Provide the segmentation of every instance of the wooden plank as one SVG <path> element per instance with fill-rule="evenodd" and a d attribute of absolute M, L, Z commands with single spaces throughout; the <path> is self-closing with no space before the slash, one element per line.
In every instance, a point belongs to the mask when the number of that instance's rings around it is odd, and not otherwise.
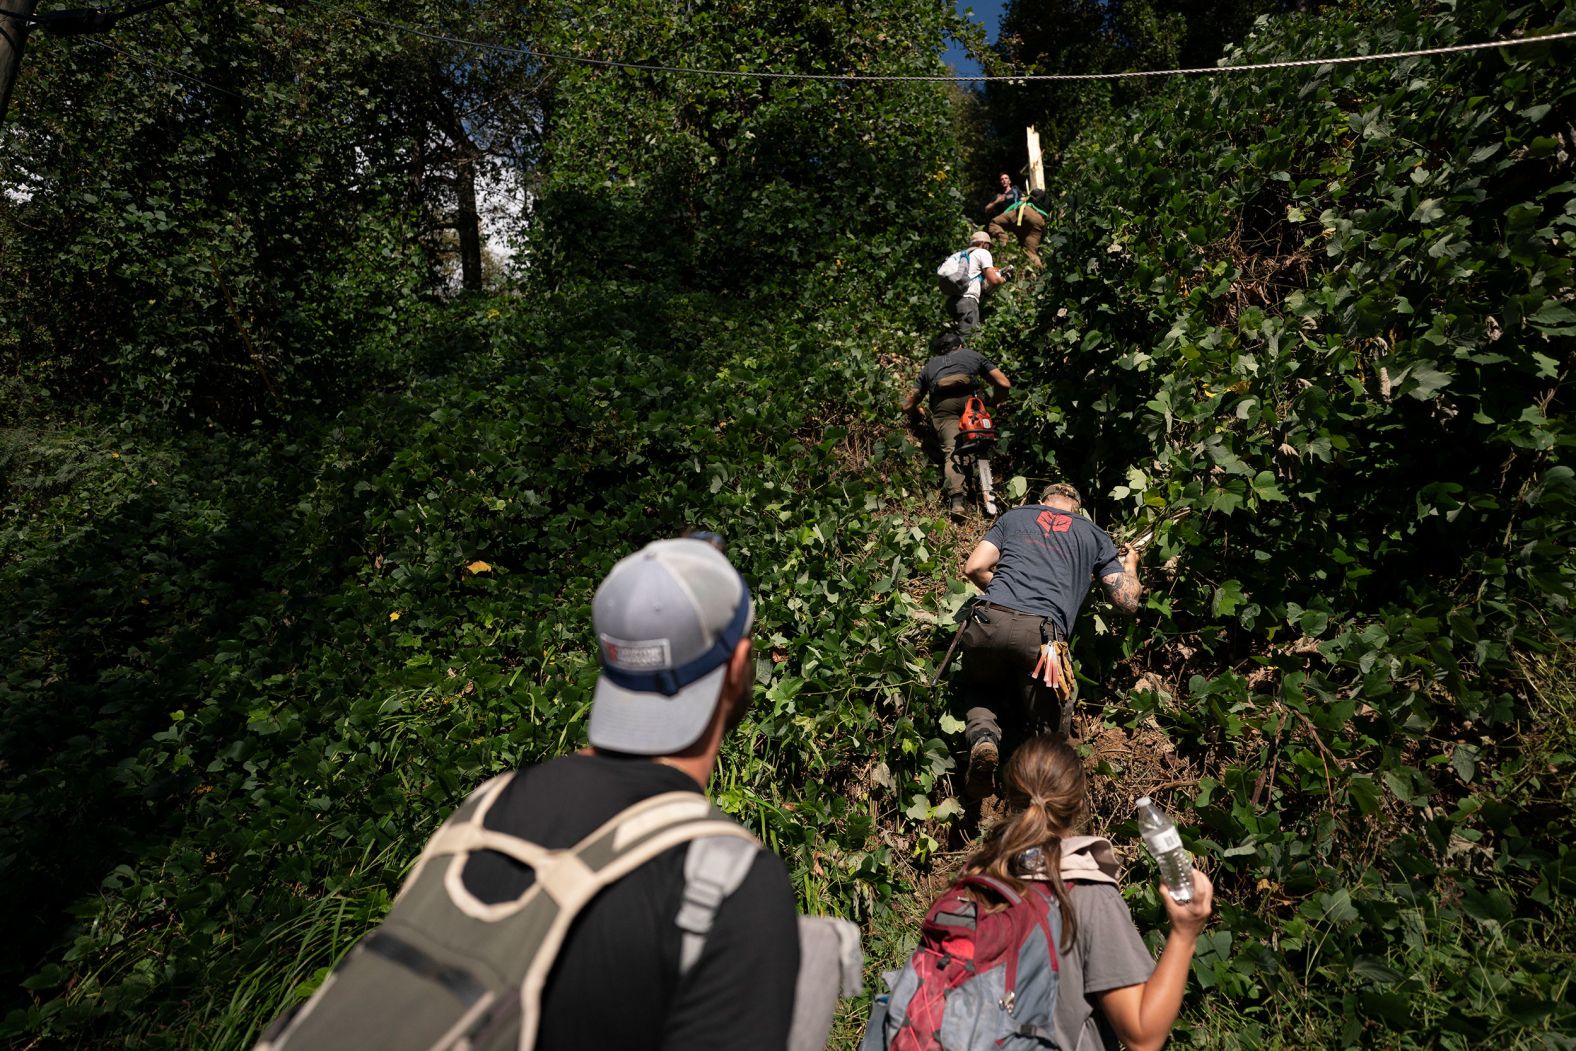
<path fill-rule="evenodd" d="M 1027 128 L 1027 144 L 1029 161 L 1027 185 L 1029 190 L 1043 190 L 1045 186 L 1044 169 L 1039 136 L 1035 127 L 1031 126 Z"/>

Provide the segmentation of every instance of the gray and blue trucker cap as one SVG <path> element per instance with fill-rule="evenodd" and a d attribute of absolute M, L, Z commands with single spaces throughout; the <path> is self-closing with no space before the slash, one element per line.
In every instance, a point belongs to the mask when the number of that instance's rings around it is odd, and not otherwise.
<path fill-rule="evenodd" d="M 596 590 L 592 612 L 602 666 L 589 719 L 589 743 L 596 748 L 638 755 L 664 755 L 679 752 L 699 739 L 718 703 L 729 657 L 740 639 L 749 634 L 754 607 L 746 584 L 719 549 L 703 540 L 686 538 L 656 541 L 618 562 Z"/>

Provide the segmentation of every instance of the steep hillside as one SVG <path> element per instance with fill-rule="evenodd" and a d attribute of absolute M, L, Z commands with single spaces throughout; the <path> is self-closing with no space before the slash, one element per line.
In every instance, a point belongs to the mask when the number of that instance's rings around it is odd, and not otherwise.
<path fill-rule="evenodd" d="M 942 578 L 950 570 L 924 511 L 929 473 L 905 437 L 887 430 L 895 402 L 868 343 L 845 336 L 846 315 L 773 315 L 758 305 L 601 284 L 559 296 L 549 318 L 534 306 L 499 304 L 461 321 L 448 370 L 289 441 L 205 438 L 158 448 L 79 435 L 41 440 L 14 467 L 3 587 L 24 614 L 6 643 L 6 885 L 42 903 L 25 945 L 65 941 L 29 982 L 42 1004 L 8 1019 L 8 1031 L 94 1041 L 236 1047 L 379 914 L 428 830 L 480 778 L 576 746 L 596 672 L 586 640 L 591 589 L 614 560 L 646 540 L 701 525 L 724 532 L 760 603 L 757 707 L 748 731 L 726 754 L 717 794 L 788 858 L 806 904 L 866 915 L 898 887 L 877 828 L 902 829 L 900 811 L 950 763 L 926 703 L 922 603 L 903 591 L 910 577 Z M 845 789 L 880 764 L 889 790 L 879 805 L 850 800 Z M 914 336 L 888 330 L 886 353 L 908 353 Z"/>
<path fill-rule="evenodd" d="M 896 408 L 939 313 L 927 273 L 961 230 L 946 95 L 923 85 L 708 81 L 696 88 L 663 73 L 579 69 L 549 84 L 527 278 L 510 292 L 435 305 L 405 299 L 380 331 L 382 367 L 342 414 L 301 414 L 246 433 L 169 428 L 94 410 L 6 431 L 0 449 L 0 589 L 15 612 L 0 677 L 0 879 L 12 900 L 31 902 L 0 978 L 26 984 L 0 1029 L 15 1044 L 241 1047 L 377 919 L 428 831 L 479 780 L 577 746 L 595 674 L 587 622 L 593 586 L 617 557 L 647 540 L 698 525 L 721 531 L 759 599 L 756 705 L 712 788 L 786 860 L 803 905 L 861 920 L 874 973 L 907 951 L 917 909 L 970 835 L 951 783 L 961 726 L 930 681 L 962 590 L 956 569 L 984 523 L 953 527 L 936 512 L 934 472 Z M 1180 82 L 1145 109 L 1088 129 L 1054 175 L 1060 207 L 1041 276 L 1009 286 L 979 341 L 1016 379 L 1000 476 L 1078 481 L 1102 524 L 1125 536 L 1159 523 L 1145 610 L 1129 628 L 1095 604 L 1078 643 L 1088 702 L 1076 725 L 1095 765 L 1101 828 L 1129 845 L 1128 800 L 1149 789 L 1179 815 L 1222 890 L 1221 921 L 1202 945 L 1178 1042 L 1221 1047 L 1557 1045 L 1576 1015 L 1569 988 L 1573 667 L 1570 428 L 1573 94 L 1565 51 L 1530 48 L 1445 59 Z M 931 71 L 942 21 L 931 5 L 704 9 L 689 22 L 586 4 L 559 28 L 566 38 L 602 25 L 619 54 L 652 47 L 696 65 L 837 60 L 890 72 Z M 1510 12 L 1481 1 L 1391 13 L 1373 6 L 1265 25 L 1232 61 L 1408 47 L 1559 25 L 1570 13 L 1550 2 Z M 1128 897 L 1147 928 L 1161 915 L 1143 861 L 1134 854 Z M 852 1047 L 862 1004 L 846 1009 L 835 1047 Z"/>
<path fill-rule="evenodd" d="M 1147 611 L 1139 626 L 1082 640 L 1086 665 L 1121 723 L 1161 728 L 1182 771 L 1172 805 L 1190 814 L 1198 853 L 1217 859 L 1227 889 L 1220 940 L 1199 964 L 1218 995 L 1205 1029 L 1233 1029 L 1246 1044 L 1306 1025 L 1320 1044 L 1434 1038 L 1456 1047 L 1570 1021 L 1572 1004 L 1555 974 L 1570 923 L 1569 690 L 1573 522 L 1576 494 L 1569 412 L 1576 235 L 1576 89 L 1564 74 L 1570 53 L 1549 47 L 1370 65 L 1281 71 L 1181 83 L 1155 105 L 1089 130 L 1063 160 L 1050 186 L 1059 211 L 1041 279 L 1002 307 L 983 342 L 1027 379 L 1015 427 L 1017 462 L 1028 473 L 1053 465 L 1097 494 L 1096 515 L 1129 531 L 1160 521 Z M 1569 27 L 1567 6 L 1471 3 L 1266 22 L 1229 63 L 1410 49 Z M 1485 964 L 1478 944 L 1493 943 L 1497 962 Z"/>
<path fill-rule="evenodd" d="M 523 285 L 435 306 L 404 285 L 381 290 L 375 340 L 307 346 L 282 327 L 267 355 L 324 373 L 351 404 L 320 419 L 304 382 L 285 403 L 240 399 L 276 410 L 236 432 L 197 400 L 164 417 L 164 400 L 73 407 L 31 379 L 61 362 L 32 356 L 14 386 L 36 391 L 37 412 L 9 402 L 0 457 L 0 588 L 17 617 L 0 644 L 0 749 L 5 775 L 0 884 L 28 908 L 1 967 L 7 1039 L 82 1045 L 238 1047 L 300 996 L 379 914 L 434 823 L 488 773 L 577 746 L 594 671 L 586 644 L 591 588 L 613 560 L 647 540 L 703 523 L 726 534 L 760 601 L 759 695 L 750 731 L 727 755 L 719 796 L 785 855 L 806 903 L 866 916 L 904 888 L 886 858 L 911 849 L 902 811 L 934 789 L 949 760 L 919 684 L 928 629 L 904 583 L 947 574 L 922 504 L 931 484 L 910 442 L 889 430 L 898 397 L 883 366 L 922 345 L 929 298 L 884 305 L 888 286 L 948 243 L 955 202 L 939 185 L 897 223 L 896 194 L 915 170 L 941 171 L 952 146 L 945 96 L 921 87 L 738 81 L 569 66 L 537 83 L 544 119 Z M 567 11 L 546 50 L 648 48 L 690 66 L 864 66 L 875 72 L 933 72 L 944 13 L 928 3 L 789 9 L 696 5 L 687 20 L 588 3 Z M 248 354 L 189 309 L 190 337 L 170 360 L 161 333 L 180 326 L 185 286 L 169 284 L 169 304 L 133 291 L 158 318 L 119 314 L 136 354 L 114 364 L 119 384 L 135 390 L 155 357 L 171 391 L 208 390 L 200 370 Z M 323 256 L 313 280 L 365 290 L 383 270 Z M 167 132 L 203 160 L 232 143 L 161 113 Z M 879 801 L 851 803 L 845 789 L 874 768 L 888 786 Z M 68 207 L 72 189 L 51 186 L 27 222 Z M 380 54 L 399 54 L 408 37 L 362 26 Z M 872 196 L 863 218 L 841 213 L 860 193 Z M 394 94 L 372 77 L 364 88 L 387 105 Z M 332 45 L 351 55 L 362 45 L 342 32 Z"/>

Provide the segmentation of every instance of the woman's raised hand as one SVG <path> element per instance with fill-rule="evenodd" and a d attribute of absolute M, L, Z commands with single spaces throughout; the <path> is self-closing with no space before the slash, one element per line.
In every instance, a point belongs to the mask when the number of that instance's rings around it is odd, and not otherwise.
<path fill-rule="evenodd" d="M 1196 936 L 1205 926 L 1212 912 L 1213 898 L 1213 889 L 1211 881 L 1202 871 L 1195 867 L 1192 872 L 1192 899 L 1185 903 L 1175 902 L 1168 890 L 1160 894 L 1174 929 Z"/>

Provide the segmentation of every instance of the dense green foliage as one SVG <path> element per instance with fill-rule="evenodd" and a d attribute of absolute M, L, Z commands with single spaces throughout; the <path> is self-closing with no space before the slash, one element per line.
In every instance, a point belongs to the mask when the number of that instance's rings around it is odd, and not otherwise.
<path fill-rule="evenodd" d="M 532 212 L 518 287 L 444 303 L 419 218 L 442 194 L 354 173 L 365 141 L 410 160 L 376 130 L 406 89 L 394 72 L 431 44 L 330 19 L 316 82 L 311 47 L 267 89 L 300 101 L 302 146 L 279 146 L 281 110 L 187 120 L 40 55 L 39 70 L 163 129 L 156 154 L 32 100 L 24 135 L 76 160 L 0 210 L 0 270 L 25 307 L 20 335 L 0 335 L 10 386 L 0 439 L 0 586 L 14 617 L 0 644 L 0 884 L 22 909 L 0 980 L 14 989 L 0 1033 L 20 1044 L 237 1047 L 309 989 L 383 909 L 428 831 L 480 779 L 577 746 L 595 673 L 587 623 L 594 584 L 621 553 L 694 524 L 722 530 L 760 602 L 755 710 L 724 755 L 713 793 L 786 858 L 804 906 L 862 920 L 873 971 L 904 953 L 917 904 L 968 834 L 950 777 L 961 726 L 928 682 L 962 591 L 955 570 L 978 531 L 941 524 L 931 465 L 897 425 L 896 403 L 937 317 L 929 270 L 958 233 L 958 145 L 947 94 L 924 86 L 749 81 L 569 66 L 533 81 Z M 1078 644 L 1101 829 L 1130 844 L 1124 806 L 1137 789 L 1166 800 L 1217 874 L 1223 921 L 1205 937 L 1178 1039 L 1204 1046 L 1561 1046 L 1576 1014 L 1567 980 L 1572 933 L 1573 504 L 1566 380 L 1572 363 L 1573 97 L 1561 50 L 1532 48 L 1442 60 L 1175 83 L 1137 110 L 1090 121 L 1054 178 L 1061 205 L 1038 276 L 1004 290 L 979 342 L 1016 380 L 1000 476 L 1073 478 L 1101 523 L 1126 536 L 1158 523 L 1146 607 L 1131 627 L 1095 603 Z M 790 5 L 741 0 L 689 11 L 584 2 L 535 32 L 544 48 L 724 68 L 932 72 L 945 17 L 929 3 Z M 1375 7 L 1263 25 L 1232 60 L 1409 47 L 1552 26 L 1570 15 L 1552 1 L 1513 11 L 1479 0 L 1390 13 Z M 309 167 L 340 172 L 300 218 L 302 243 L 283 256 L 212 247 L 243 230 L 241 208 L 285 208 Z M 284 405 L 246 381 L 246 349 L 200 252 L 248 275 Z M 149 227 L 133 214 L 156 176 L 182 192 Z M 338 121 L 308 117 L 313 84 L 357 106 Z M 1129 898 L 1147 928 L 1160 912 L 1135 856 Z M 244 58 L 271 45 L 244 35 L 199 37 Z M 76 288 L 97 299 L 75 315 L 40 310 Z M 109 204 L 94 222 L 77 215 L 79 186 Z"/>
<path fill-rule="evenodd" d="M 1320 6 L 1283 0 L 1011 0 L 1005 3 L 997 42 L 983 55 L 985 72 L 996 75 L 1109 73 L 1213 66 L 1226 46 L 1241 41 L 1261 14 Z M 982 89 L 987 131 L 975 148 L 975 178 L 993 186 L 996 171 L 1021 172 L 1025 164 L 1023 128 L 1035 125 L 1049 164 L 1053 169 L 1064 150 L 1092 123 L 1114 118 L 1167 85 L 1162 78 L 1094 81 L 985 83 Z"/>
<path fill-rule="evenodd" d="M 1064 208 L 1031 303 L 1001 311 L 986 344 L 1019 355 L 1029 388 L 1017 434 L 1026 463 L 1054 463 L 1108 498 L 1099 510 L 1117 523 L 1163 518 L 1155 561 L 1165 561 L 1142 625 L 1086 646 L 1088 662 L 1138 721 L 1155 718 L 1197 779 L 1195 844 L 1239 879 L 1224 912 L 1230 934 L 1203 965 L 1248 1043 L 1262 1030 L 1260 1003 L 1292 1000 L 1321 1045 L 1357 1041 L 1368 1024 L 1457 1047 L 1573 1020 L 1565 983 L 1572 877 L 1568 728 L 1544 691 L 1543 640 L 1572 632 L 1573 435 L 1568 418 L 1576 196 L 1569 141 L 1576 91 L 1549 50 L 1525 49 L 1498 56 L 1300 72 L 1179 86 L 1152 107 L 1083 137 L 1052 184 Z M 1327 17 L 1269 24 L 1230 60 L 1406 49 L 1560 26 L 1564 5 L 1536 5 L 1510 15 L 1496 4 L 1462 4 L 1354 26 Z"/>
<path fill-rule="evenodd" d="M 314 434 L 266 444 L 250 438 L 148 451 L 119 443 L 35 445 L 36 473 L 65 479 L 71 499 L 94 499 L 93 521 L 60 516 L 58 491 L 14 492 L 5 588 L 28 613 L 8 644 L 6 885 L 40 902 L 78 901 L 84 923 L 32 987 L 70 992 L 20 1023 L 58 1033 L 153 1034 L 185 1044 L 233 1041 L 278 1008 L 308 976 L 380 907 L 426 831 L 481 777 L 575 744 L 595 673 L 583 642 L 593 584 L 628 546 L 702 521 L 735 537 L 735 556 L 757 587 L 761 610 L 760 709 L 722 776 L 721 796 L 793 860 L 808 897 L 884 894 L 893 878 L 847 800 L 812 788 L 872 762 L 858 730 L 908 694 L 924 668 L 895 640 L 916 606 L 893 583 L 942 569 L 920 530 L 890 508 L 881 470 L 918 465 L 906 442 L 869 444 L 870 418 L 890 407 L 869 354 L 855 354 L 830 320 L 775 318 L 762 339 L 760 312 L 701 298 L 602 287 L 558 297 L 552 333 L 533 309 L 489 310 L 468 326 L 474 349 L 450 348 L 463 367 L 380 398 Z M 928 788 L 945 753 L 908 722 L 894 730 L 893 777 Z M 847 398 L 802 399 L 806 383 L 851 393 Z M 836 874 L 812 877 L 823 857 L 837 857 Z"/>
<path fill-rule="evenodd" d="M 615 557 L 699 520 L 726 531 L 761 600 L 761 707 L 725 772 L 721 797 L 790 858 L 806 899 L 866 910 L 898 889 L 873 822 L 930 791 L 949 762 L 933 726 L 893 716 L 921 676 L 919 604 L 897 585 L 946 570 L 903 508 L 923 470 L 906 439 L 874 432 L 894 401 L 876 357 L 911 353 L 923 298 L 868 317 L 887 280 L 948 245 L 956 202 L 940 188 L 902 224 L 838 213 L 859 192 L 896 199 L 917 158 L 944 172 L 950 125 L 945 98 L 923 90 L 725 82 L 722 88 L 601 70 L 571 70 L 543 100 L 552 148 L 542 162 L 524 293 L 440 308 L 388 287 L 389 328 L 284 341 L 303 376 L 355 378 L 363 392 L 342 414 L 319 417 L 297 405 L 275 426 L 249 433 L 168 431 L 190 402 L 150 398 L 133 417 L 113 392 L 71 426 L 12 402 L 22 425 L 7 432 L 0 586 L 22 612 L 4 644 L 0 746 L 6 761 L 4 886 L 36 906 L 17 928 L 6 984 L 25 978 L 35 1005 L 8 1018 L 6 1032 L 85 1042 L 236 1046 L 288 1002 L 377 914 L 431 825 L 487 772 L 560 752 L 577 741 L 593 671 L 583 645 L 591 587 Z M 839 40 L 854 64 L 875 43 L 874 12 L 822 9 L 771 28 L 763 15 L 720 34 L 722 17 L 664 22 L 675 55 L 703 65 L 737 52 L 762 66 L 801 35 Z M 854 807 L 837 790 L 876 765 L 861 730 L 890 721 L 886 804 Z M 942 16 L 928 8 L 878 68 L 932 71 Z M 65 214 L 69 182 L 12 205 L 19 224 Z M 194 303 L 187 323 L 198 363 L 226 344 L 203 342 Z M 175 327 L 191 290 L 176 286 L 161 323 Z M 333 254 L 303 280 L 343 278 Z M 124 251 L 166 266 L 166 250 L 145 244 Z M 318 346 L 345 358 L 316 372 Z M 17 382 L 34 383 L 42 366 L 29 359 Z M 586 23 L 617 21 L 588 5 Z"/>
<path fill-rule="evenodd" d="M 551 104 L 553 127 L 538 188 L 538 232 L 530 251 L 550 287 L 590 270 L 736 295 L 798 271 L 809 301 L 847 296 L 839 282 L 807 277 L 809 267 L 834 260 L 909 280 L 915 235 L 929 235 L 924 253 L 946 249 L 956 207 L 949 192 L 914 193 L 915 179 L 946 172 L 949 151 L 947 98 L 926 85 L 744 79 L 572 66 L 562 76 Z M 587 3 L 559 27 L 563 49 L 595 26 L 604 57 L 635 61 L 658 55 L 664 62 L 708 69 L 749 69 L 767 72 L 905 74 L 936 72 L 936 43 L 950 19 L 938 6 L 870 0 L 838 5 L 768 3 L 754 0 L 630 18 L 627 4 Z"/>
<path fill-rule="evenodd" d="M 231 426 L 344 404 L 380 369 L 399 366 L 401 311 L 446 285 L 454 228 L 465 242 L 461 190 L 486 169 L 487 157 L 527 160 L 541 122 L 532 69 L 515 59 L 453 48 L 345 17 L 346 8 L 310 5 L 291 10 L 250 0 L 179 5 L 128 21 L 108 39 L 33 35 L 8 122 L 0 140 L 0 299 L 7 324 L 0 327 L 0 423 L 13 423 L 20 411 L 50 411 L 87 402 L 122 406 L 126 414 Z M 495 4 L 468 24 L 473 31 L 503 36 L 527 31 L 525 15 Z M 419 1 L 378 5 L 379 14 L 430 24 L 431 11 Z M 489 154 L 459 131 L 457 113 L 472 113 L 469 135 L 488 138 Z"/>

